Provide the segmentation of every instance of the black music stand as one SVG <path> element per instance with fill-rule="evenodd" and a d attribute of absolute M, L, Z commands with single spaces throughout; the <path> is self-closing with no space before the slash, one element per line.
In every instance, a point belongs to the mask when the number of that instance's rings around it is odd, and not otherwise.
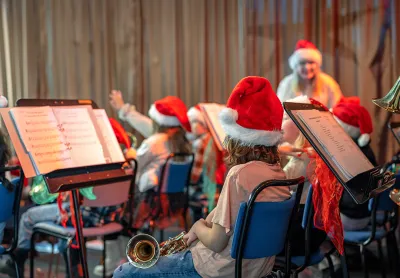
<path fill-rule="evenodd" d="M 347 181 L 344 180 L 340 170 L 329 157 L 331 157 L 308 128 L 295 113 L 296 110 L 311 110 L 313 109 L 324 112 L 329 113 L 324 107 L 316 104 L 311 104 L 284 102 L 283 105 L 286 112 L 296 125 L 318 154 L 323 160 L 340 183 L 352 197 L 357 204 L 361 204 L 367 202 L 370 198 L 375 196 L 393 186 L 395 182 L 394 174 L 387 172 L 381 165 L 365 172 L 361 173 Z"/>
<path fill-rule="evenodd" d="M 84 278 L 89 278 L 83 234 L 83 229 L 81 223 L 81 216 L 79 206 L 78 189 L 91 186 L 97 186 L 124 181 L 132 180 L 134 176 L 133 174 L 123 168 L 124 161 L 120 163 L 113 163 L 107 164 L 56 170 L 44 175 L 43 176 L 50 193 L 59 193 L 67 191 L 72 191 L 72 195 L 75 214 L 74 216 L 76 221 L 76 231 L 78 239 L 79 249 L 79 255 L 82 266 Z M 21 99 L 16 102 L 18 107 L 35 106 L 65 106 L 88 105 L 95 109 L 97 108 L 96 103 L 91 100 L 71 100 L 49 99 Z"/>

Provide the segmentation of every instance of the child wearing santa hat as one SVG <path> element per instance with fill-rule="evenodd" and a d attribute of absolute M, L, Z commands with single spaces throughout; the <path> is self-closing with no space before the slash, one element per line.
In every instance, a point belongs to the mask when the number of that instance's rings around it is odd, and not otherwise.
<path fill-rule="evenodd" d="M 192 145 L 193 151 L 195 155 L 195 159 L 192 171 L 191 179 L 192 191 L 191 198 L 194 205 L 191 206 L 194 213 L 194 222 L 201 218 L 203 205 L 198 205 L 202 200 L 206 200 L 208 204 L 206 206 L 210 212 L 215 206 L 215 199 L 222 186 L 225 175 L 226 169 L 223 159 L 223 153 L 219 150 L 212 137 L 211 133 L 208 129 L 204 115 L 199 105 L 190 108 L 187 114 L 190 122 L 193 136 Z"/>
<path fill-rule="evenodd" d="M 147 221 L 152 212 L 159 183 L 159 178 L 162 167 L 171 153 L 191 153 L 191 146 L 186 137 L 186 133 L 191 131 L 189 120 L 187 116 L 187 109 L 182 100 L 174 96 L 168 96 L 162 99 L 155 101 L 151 106 L 148 113 L 150 118 L 147 117 L 138 112 L 133 106 L 124 103 L 121 92 L 117 91 L 113 91 L 110 95 L 110 104 L 117 110 L 120 119 L 126 121 L 134 128 L 144 135 L 146 138 L 137 150 L 136 158 L 138 165 L 135 195 L 133 214 L 133 226 L 134 230 L 141 228 Z M 167 221 L 169 219 L 161 219 Z"/>
<path fill-rule="evenodd" d="M 304 95 L 318 101 L 329 108 L 332 108 L 336 103 L 342 97 L 342 93 L 338 84 L 333 78 L 321 71 L 322 60 L 322 56 L 320 52 L 313 43 L 306 40 L 299 40 L 296 45 L 294 53 L 289 57 L 289 65 L 293 72 L 293 73 L 285 77 L 280 83 L 277 90 L 278 98 L 283 102 L 300 95 Z"/>
<path fill-rule="evenodd" d="M 375 167 L 377 164 L 374 153 L 370 145 L 370 135 L 373 131 L 373 127 L 371 117 L 366 108 L 360 105 L 360 99 L 357 97 L 349 97 L 345 98 L 342 98 L 332 110 L 334 117 L 347 133 L 356 143 L 364 154 Z M 344 191 L 341 201 L 340 208 L 341 216 L 344 230 L 359 230 L 368 226 L 370 218 L 370 213 L 368 207 L 368 203 L 357 205 L 348 193 Z"/>
<path fill-rule="evenodd" d="M 150 276 L 154 273 L 164 277 L 177 277 L 178 275 L 188 277 L 234 277 L 235 269 L 235 261 L 230 254 L 232 243 L 231 239 L 240 203 L 247 201 L 252 190 L 265 180 L 278 179 L 285 179 L 285 175 L 279 163 L 279 157 L 277 147 L 282 138 L 282 133 L 281 129 L 283 113 L 283 108 L 267 79 L 260 77 L 246 77 L 240 81 L 234 89 L 227 103 L 227 107 L 220 113 L 220 121 L 227 136 L 224 143 L 227 154 L 227 159 L 230 169 L 225 181 L 217 206 L 209 215 L 206 220 L 201 219 L 194 224 L 185 237 L 189 246 L 198 239 L 197 244 L 188 250 L 169 256 L 161 257 L 154 267 L 144 270 L 136 268 L 129 264 L 124 264 L 115 270 L 114 277 L 135 277 L 145 273 Z M 242 270 L 245 277 L 262 277 L 270 273 L 274 264 L 274 257 L 244 260 Z M 259 197 L 259 201 L 279 202 L 289 199 L 291 195 L 288 187 L 273 187 L 265 190 Z"/>

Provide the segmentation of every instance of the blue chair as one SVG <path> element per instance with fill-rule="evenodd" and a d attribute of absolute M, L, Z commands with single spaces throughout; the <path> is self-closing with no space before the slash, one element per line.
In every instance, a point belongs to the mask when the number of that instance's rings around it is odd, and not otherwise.
<path fill-rule="evenodd" d="M 398 223 L 398 206 L 390 199 L 389 194 L 391 189 L 381 192 L 377 197 L 370 199 L 369 208 L 371 212 L 371 217 L 370 224 L 366 229 L 357 231 L 345 231 L 344 236 L 345 244 L 359 247 L 361 255 L 361 260 L 365 278 L 369 277 L 368 270 L 366 264 L 365 250 L 368 245 L 375 241 L 377 242 L 379 259 L 380 260 L 381 272 L 382 277 L 386 277 L 386 272 L 381 241 L 386 238 L 392 242 L 388 248 L 392 248 L 395 257 L 393 261 L 397 276 L 399 277 L 398 263 L 399 257 L 395 233 Z M 396 175 L 396 182 L 393 188 L 400 188 L 400 175 Z"/>
<path fill-rule="evenodd" d="M 290 263 L 290 255 L 288 241 L 288 231 L 297 211 L 304 184 L 304 177 L 287 180 L 276 180 L 266 181 L 257 186 L 252 192 L 247 203 L 241 203 L 235 225 L 231 253 L 231 257 L 236 259 L 235 266 L 235 277 L 240 278 L 242 275 L 242 259 L 252 259 L 270 257 L 278 254 L 285 249 L 286 261 Z M 274 186 L 292 186 L 298 185 L 296 193 L 288 200 L 281 202 L 255 202 L 256 198 L 264 189 Z M 290 273 L 290 264 L 286 263 L 285 270 L 285 277 L 289 277 Z"/>
<path fill-rule="evenodd" d="M 16 170 L 20 170 L 20 177 L 12 180 L 13 189 L 14 190 L 10 191 L 0 183 L 0 222 L 7 222 L 12 216 L 14 220 L 14 233 L 11 245 L 7 248 L 0 244 L 0 255 L 9 255 L 13 261 L 15 267 L 17 278 L 22 277 L 17 263 L 15 259 L 14 252 L 17 246 L 18 242 L 19 215 L 19 210 L 21 197 L 22 193 L 24 176 L 23 172 L 20 166 L 14 166 L 10 167 L 4 167 L 0 169 L 0 173 L 4 173 L 8 171 Z"/>
<path fill-rule="evenodd" d="M 186 231 L 189 228 L 186 220 L 187 211 L 189 207 L 189 192 L 188 187 L 190 183 L 190 178 L 194 161 L 194 153 L 171 153 L 167 159 L 161 170 L 157 201 L 155 213 L 151 217 L 151 230 L 154 231 L 154 222 L 160 217 L 162 210 L 161 197 L 163 194 L 168 196 L 168 198 L 175 196 L 179 197 L 184 196 L 183 205 L 183 217 Z M 163 229 L 160 229 L 160 240 L 163 241 Z"/>
<path fill-rule="evenodd" d="M 302 226 L 305 231 L 305 252 L 304 256 L 295 256 L 291 258 L 292 268 L 293 274 L 294 272 L 294 277 L 297 277 L 299 273 L 305 269 L 306 267 L 311 266 L 318 264 L 324 260 L 325 257 L 328 261 L 329 267 L 331 277 L 335 277 L 334 268 L 330 255 L 334 253 L 336 249 L 332 248 L 329 252 L 325 254 L 321 249 L 313 253 L 310 252 L 311 234 L 311 230 L 314 226 L 313 222 L 314 214 L 314 210 L 312 198 L 313 196 L 313 189 L 312 185 L 310 185 L 306 201 L 302 218 Z"/>

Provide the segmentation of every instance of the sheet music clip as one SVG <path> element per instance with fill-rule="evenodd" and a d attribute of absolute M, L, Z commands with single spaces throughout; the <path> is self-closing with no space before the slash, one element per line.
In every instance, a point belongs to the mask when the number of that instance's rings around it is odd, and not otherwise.
<path fill-rule="evenodd" d="M 383 167 L 379 166 L 361 173 L 349 179 L 341 168 L 336 165 L 332 159 L 330 154 L 309 129 L 296 112 L 303 110 L 319 110 L 321 115 L 328 115 L 326 114 L 333 115 L 322 106 L 311 104 L 284 102 L 283 105 L 286 112 L 296 125 L 311 145 L 328 167 L 335 176 L 338 181 L 350 195 L 357 204 L 361 204 L 366 202 L 371 198 L 388 189 L 394 185 L 395 179 L 393 173 L 386 171 L 387 167 Z M 339 124 L 335 121 L 332 121 L 334 126 Z M 350 142 L 352 140 L 345 134 L 348 138 Z"/>

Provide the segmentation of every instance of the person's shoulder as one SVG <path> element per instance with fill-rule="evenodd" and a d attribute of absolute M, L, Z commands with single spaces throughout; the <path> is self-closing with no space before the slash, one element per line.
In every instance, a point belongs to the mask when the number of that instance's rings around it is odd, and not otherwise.
<path fill-rule="evenodd" d="M 165 133 L 156 133 L 152 135 L 144 140 L 143 143 L 150 145 L 157 144 L 161 142 L 167 141 L 168 139 L 168 135 Z"/>
<path fill-rule="evenodd" d="M 325 84 L 329 86 L 330 87 L 337 87 L 339 86 L 335 79 L 329 75 L 323 72 L 319 72 L 321 73 L 319 75 L 321 79 L 324 83 Z"/>
<path fill-rule="evenodd" d="M 245 164 L 243 164 L 237 165 L 231 168 L 230 171 L 230 175 L 237 176 L 241 175 L 246 175 L 250 174 L 259 175 L 272 176 L 272 178 L 280 178 L 280 176 L 284 177 L 284 173 L 283 170 L 279 164 L 268 164 L 264 162 L 258 161 L 251 161 Z"/>
<path fill-rule="evenodd" d="M 294 73 L 292 73 L 290 74 L 285 76 L 279 83 L 278 87 L 281 86 L 285 85 L 290 84 L 290 83 L 294 78 Z"/>

